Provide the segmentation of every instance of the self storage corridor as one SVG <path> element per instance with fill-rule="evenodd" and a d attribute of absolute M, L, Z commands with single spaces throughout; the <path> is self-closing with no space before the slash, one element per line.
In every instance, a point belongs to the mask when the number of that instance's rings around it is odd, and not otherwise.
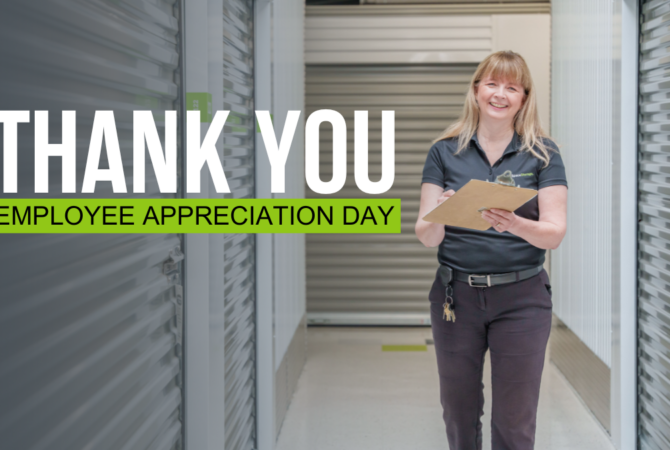
<path fill-rule="evenodd" d="M 434 138 L 460 115 L 475 69 L 491 53 L 510 50 L 523 56 L 532 74 L 540 121 L 559 146 L 569 183 L 567 235 L 548 257 L 555 325 L 545 361 L 536 429 L 536 450 L 670 450 L 670 0 L 62 0 L 50 1 L 0 0 L 0 49 L 0 176 L 4 200 L 65 200 L 218 201 L 241 200 L 401 199 L 401 231 L 387 234 L 176 233 L 120 234 L 0 234 L 0 450 L 442 450 L 447 449 L 427 296 L 437 265 L 436 248 L 424 248 L 415 235 L 423 167 Z M 347 122 L 346 182 L 338 192 L 325 196 L 306 185 L 305 158 L 316 146 L 305 140 L 305 120 L 318 110 L 335 110 Z M 382 176 L 382 111 L 394 111 L 394 183 L 384 194 L 365 194 L 355 181 L 355 112 L 368 111 L 368 178 L 373 183 Z M 162 191 L 152 151 L 144 156 L 144 190 L 135 189 L 135 142 L 157 141 L 135 139 L 135 112 L 151 112 L 160 147 L 176 161 L 175 190 Z M 272 188 L 273 164 L 256 116 L 258 110 L 269 114 L 277 142 L 289 142 L 284 131 L 289 111 L 301 111 L 284 168 L 284 192 Z M 188 186 L 188 136 L 214 137 L 214 117 L 225 110 L 227 120 L 209 148 L 196 194 Z M 115 132 L 99 141 L 99 175 L 93 195 L 83 189 L 96 114 L 113 111 Z M 334 164 L 332 126 L 324 123 L 318 136 L 319 178 L 330 181 Z M 490 450 L 491 374 L 486 366 L 482 448 Z M 212 175 L 219 162 L 229 190 L 217 188 Z M 187 116 L 199 111 L 201 121 L 189 130 Z M 8 112 L 30 117 L 29 121 L 8 122 Z M 124 179 L 105 179 L 114 164 Z M 8 204 L 0 204 L 0 225 L 7 218 Z M 75 178 L 75 190 L 64 189 L 67 178 Z M 47 133 L 36 133 L 38 116 Z M 38 192 L 36 180 L 49 186 Z"/>

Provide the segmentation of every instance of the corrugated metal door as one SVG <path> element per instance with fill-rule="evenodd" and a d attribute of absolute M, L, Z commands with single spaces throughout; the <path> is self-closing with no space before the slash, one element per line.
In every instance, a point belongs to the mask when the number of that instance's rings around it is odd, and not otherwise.
<path fill-rule="evenodd" d="M 646 1 L 642 8 L 642 29 L 640 71 L 640 139 L 639 208 L 641 220 L 639 226 L 639 397 L 639 429 L 640 448 L 658 450 L 670 448 L 670 322 L 670 146 L 670 117 L 667 112 L 670 105 L 670 61 L 667 57 L 670 46 L 670 1 Z"/>
<path fill-rule="evenodd" d="M 354 324 L 428 324 L 430 319 L 427 295 L 437 268 L 436 248 L 425 248 L 414 235 L 414 225 L 418 214 L 422 170 L 432 140 L 460 114 L 468 84 L 475 69 L 473 64 L 444 66 L 401 65 L 397 66 L 308 66 L 306 78 L 306 116 L 319 109 L 333 109 L 341 113 L 347 122 L 348 174 L 346 185 L 337 195 L 342 198 L 368 198 L 355 185 L 353 168 L 354 110 L 369 110 L 370 179 L 374 181 L 381 177 L 381 110 L 395 110 L 396 175 L 393 187 L 380 197 L 402 199 L 402 233 L 394 235 L 307 235 L 307 307 L 309 323 Z M 332 177 L 332 131 L 323 125 L 320 140 L 321 179 L 328 180 Z M 320 197 L 307 188 L 306 195 L 311 198 Z"/>
<path fill-rule="evenodd" d="M 251 450 L 255 447 L 255 238 L 252 234 L 228 234 L 224 236 L 225 368 L 225 450 Z M 253 95 L 253 1 L 235 0 L 225 0 L 224 8 L 224 109 L 231 111 L 224 132 L 224 165 L 231 192 L 226 198 L 253 198 L 255 194 L 254 169 L 254 149 L 255 125 Z"/>
<path fill-rule="evenodd" d="M 176 235 L 154 234 L 144 235 L 0 235 L 0 438 L 0 447 L 19 450 L 132 449 L 176 449 L 182 446 L 182 393 L 181 330 L 182 304 L 180 280 L 181 239 Z M 3 110 L 50 110 L 50 143 L 61 143 L 61 110 L 77 111 L 77 192 L 80 192 L 94 110 L 114 110 L 128 189 L 132 192 L 132 110 L 154 110 L 159 134 L 163 140 L 164 110 L 181 110 L 179 75 L 180 47 L 179 5 L 172 1 L 62 1 L 48 2 L 3 1 L 0 7 L 0 97 Z M 33 123 L 19 126 L 19 197 L 33 197 Z M 50 196 L 61 196 L 60 158 L 50 158 Z M 145 198 L 175 197 L 159 194 L 152 168 L 148 167 Z M 98 182 L 95 197 L 112 196 L 110 182 Z"/>

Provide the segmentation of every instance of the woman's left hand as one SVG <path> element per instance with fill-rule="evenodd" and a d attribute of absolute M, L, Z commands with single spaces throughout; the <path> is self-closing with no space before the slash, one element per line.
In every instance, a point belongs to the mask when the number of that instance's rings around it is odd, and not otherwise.
<path fill-rule="evenodd" d="M 556 249 L 565 235 L 566 229 L 567 203 L 567 187 L 563 185 L 552 185 L 538 190 L 539 220 L 533 220 L 518 216 L 511 212 L 499 209 L 483 210 L 481 216 L 490 223 L 495 230 L 500 233 L 507 231 L 525 240 L 535 247 L 542 249 Z"/>
<path fill-rule="evenodd" d="M 514 226 L 518 217 L 512 212 L 507 211 L 499 209 L 491 209 L 482 211 L 482 217 L 490 223 L 494 229 L 500 233 L 506 231 L 510 231 Z"/>

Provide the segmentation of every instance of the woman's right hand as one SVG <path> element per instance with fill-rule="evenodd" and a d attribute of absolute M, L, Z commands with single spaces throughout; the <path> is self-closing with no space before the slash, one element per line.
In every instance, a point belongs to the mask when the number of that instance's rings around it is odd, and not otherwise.
<path fill-rule="evenodd" d="M 456 191 L 452 190 L 444 191 L 442 187 L 436 185 L 431 183 L 423 183 L 421 189 L 421 194 L 419 216 L 415 225 L 415 232 L 420 241 L 427 247 L 434 247 L 440 244 L 444 238 L 445 229 L 444 225 L 425 221 L 423 217 L 430 211 L 453 195 Z"/>
<path fill-rule="evenodd" d="M 437 202 L 438 206 L 440 204 L 455 194 L 455 190 L 451 189 L 450 190 L 443 192 L 439 198 L 438 197 Z"/>

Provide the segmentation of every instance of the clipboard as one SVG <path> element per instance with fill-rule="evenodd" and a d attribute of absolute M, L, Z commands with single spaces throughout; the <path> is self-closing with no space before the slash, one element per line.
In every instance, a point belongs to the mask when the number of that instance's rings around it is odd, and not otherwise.
<path fill-rule="evenodd" d="M 472 179 L 447 200 L 438 205 L 422 218 L 427 221 L 441 224 L 483 231 L 491 228 L 491 224 L 481 217 L 481 210 L 493 208 L 514 211 L 536 196 L 538 192 L 535 190 L 491 182 Z"/>

